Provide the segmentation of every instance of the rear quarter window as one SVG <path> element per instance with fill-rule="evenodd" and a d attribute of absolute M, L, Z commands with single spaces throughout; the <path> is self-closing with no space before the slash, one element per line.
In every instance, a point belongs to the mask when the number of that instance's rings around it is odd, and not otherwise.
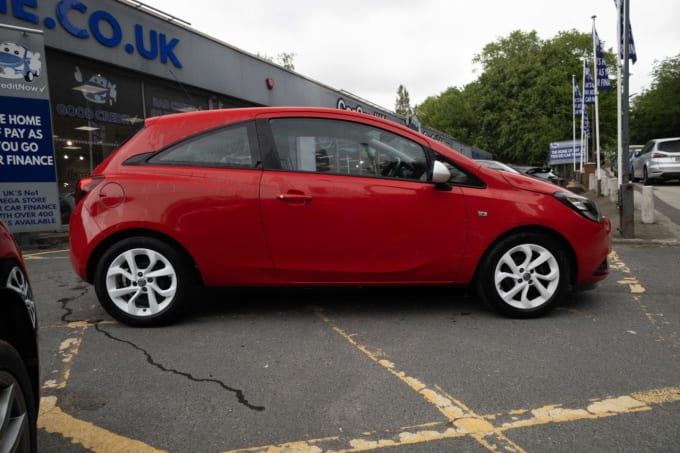
<path fill-rule="evenodd" d="M 250 123 L 242 123 L 240 124 L 214 130 L 195 136 L 173 145 L 150 158 L 147 162 L 152 164 L 171 165 L 212 166 L 223 167 L 252 168 L 256 165 L 255 153 L 254 126 Z"/>
<path fill-rule="evenodd" d="M 673 152 L 680 152 L 680 140 L 672 140 L 674 141 L 669 141 L 661 142 L 658 144 L 658 148 L 660 151 Z"/>

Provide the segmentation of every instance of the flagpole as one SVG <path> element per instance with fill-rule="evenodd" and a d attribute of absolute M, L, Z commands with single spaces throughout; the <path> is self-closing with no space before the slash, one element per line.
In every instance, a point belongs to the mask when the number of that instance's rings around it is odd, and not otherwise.
<path fill-rule="evenodd" d="M 623 85 L 622 81 L 621 46 L 621 39 L 617 39 L 618 43 L 617 64 L 617 159 L 618 179 L 617 181 L 620 194 L 623 181 L 623 156 L 622 133 L 622 110 L 621 106 L 622 102 L 622 93 Z M 621 38 L 621 21 L 617 19 L 617 37 Z M 617 16 L 621 18 L 621 4 L 619 0 L 617 3 Z"/>
<path fill-rule="evenodd" d="M 596 15 L 592 15 L 593 25 L 592 33 L 593 45 L 593 65 L 595 76 L 594 92 L 595 94 L 595 140 L 597 183 L 597 194 L 602 196 L 601 185 L 600 153 L 600 142 L 599 121 L 598 90 L 598 77 L 597 70 L 598 66 L 597 61 L 597 54 L 595 32 L 595 23 Z"/>
<path fill-rule="evenodd" d="M 584 134 L 587 139 L 587 134 L 584 133 L 585 119 L 587 108 L 585 102 L 585 91 L 586 76 L 585 72 L 586 64 L 586 58 L 585 53 L 582 60 L 583 64 L 582 75 L 583 81 L 582 88 L 583 86 L 582 97 L 582 104 L 581 127 L 581 150 L 580 167 L 580 171 L 583 178 L 583 171 L 584 163 L 587 158 L 587 147 L 584 142 Z M 583 181 L 584 186 L 588 182 Z"/>
<path fill-rule="evenodd" d="M 572 133 L 573 131 L 572 140 L 572 145 L 573 167 L 573 172 L 575 177 L 576 169 L 576 123 L 575 119 L 576 115 L 576 108 L 575 85 L 575 76 L 576 75 L 572 74 Z"/>
<path fill-rule="evenodd" d="M 623 48 L 623 52 L 619 54 L 618 58 L 623 59 L 622 78 L 621 106 L 622 114 L 621 118 L 622 124 L 622 134 L 621 138 L 622 146 L 622 159 L 629 160 L 629 57 L 635 62 L 637 58 L 636 54 L 631 55 L 631 50 L 632 34 L 630 28 L 630 0 L 619 0 L 618 4 L 619 8 L 619 15 L 618 19 L 622 33 L 618 39 Z M 634 230 L 634 192 L 632 183 L 629 180 L 621 190 L 620 231 L 623 238 L 631 238 L 635 237 Z"/>

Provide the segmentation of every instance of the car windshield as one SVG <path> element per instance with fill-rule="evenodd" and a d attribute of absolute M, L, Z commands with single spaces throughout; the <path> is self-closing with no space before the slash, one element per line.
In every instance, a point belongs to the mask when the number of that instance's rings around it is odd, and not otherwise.
<path fill-rule="evenodd" d="M 498 161 L 488 160 L 478 160 L 479 163 L 487 167 L 499 170 L 506 171 L 513 173 L 519 174 L 519 172 L 513 168 L 503 163 Z"/>

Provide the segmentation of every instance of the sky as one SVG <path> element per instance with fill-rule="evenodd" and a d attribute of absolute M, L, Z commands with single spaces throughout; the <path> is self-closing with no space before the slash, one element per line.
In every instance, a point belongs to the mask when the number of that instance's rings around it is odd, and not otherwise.
<path fill-rule="evenodd" d="M 479 77 L 480 68 L 472 62 L 475 55 L 481 53 L 485 45 L 507 36 L 513 31 L 536 31 L 541 39 L 551 39 L 561 31 L 591 32 L 595 15 L 595 26 L 605 48 L 616 51 L 616 9 L 613 0 L 573 0 L 567 1 L 535 0 L 240 0 L 143 0 L 144 3 L 190 23 L 193 29 L 247 52 L 276 58 L 281 53 L 294 53 L 295 72 L 338 90 L 342 89 L 380 106 L 394 111 L 397 90 L 400 84 L 406 87 L 413 107 L 451 87 L 461 88 Z M 650 87 L 654 63 L 680 54 L 680 2 L 676 0 L 630 0 L 631 22 L 638 58 L 630 70 L 630 94 L 636 94 Z M 616 68 L 609 68 L 610 75 L 616 74 Z"/>

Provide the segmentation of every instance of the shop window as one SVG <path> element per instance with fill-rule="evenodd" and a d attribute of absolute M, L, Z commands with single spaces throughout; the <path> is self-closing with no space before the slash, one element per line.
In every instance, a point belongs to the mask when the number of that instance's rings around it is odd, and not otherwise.
<path fill-rule="evenodd" d="M 48 48 L 47 55 L 50 96 L 51 100 L 55 155 L 59 190 L 62 200 L 70 200 L 78 180 L 90 174 L 92 170 L 132 134 L 142 126 L 144 116 L 140 81 L 136 74 L 124 71 L 116 67 Z M 67 223 L 71 204 L 65 201 L 62 205 L 63 223 Z"/>

